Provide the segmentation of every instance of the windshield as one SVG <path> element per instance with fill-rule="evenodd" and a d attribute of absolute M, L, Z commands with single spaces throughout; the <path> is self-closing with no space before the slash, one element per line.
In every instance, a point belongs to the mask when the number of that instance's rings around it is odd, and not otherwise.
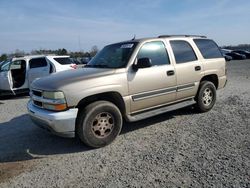
<path fill-rule="evenodd" d="M 12 62 L 9 61 L 5 61 L 4 63 L 3 61 L 0 65 L 0 72 L 4 71 L 8 71 L 10 67 L 10 63 Z"/>
<path fill-rule="evenodd" d="M 108 68 L 121 68 L 126 67 L 127 64 L 137 44 L 136 42 L 132 42 L 128 43 L 120 43 L 109 45 L 105 47 L 84 67 L 89 67 Z"/>

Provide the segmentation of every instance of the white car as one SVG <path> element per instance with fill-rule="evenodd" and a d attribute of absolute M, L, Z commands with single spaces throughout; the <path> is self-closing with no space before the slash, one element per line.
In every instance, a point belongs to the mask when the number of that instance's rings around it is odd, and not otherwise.
<path fill-rule="evenodd" d="M 51 55 L 47 56 L 43 55 L 27 56 L 17 58 L 13 58 L 12 61 L 7 61 L 1 64 L 0 69 L 0 95 L 15 95 L 19 93 L 25 93 L 29 91 L 29 87 L 34 79 L 42 77 L 47 76 L 52 73 L 72 69 L 77 69 L 76 64 L 73 64 L 69 56 L 57 56 Z"/>
<path fill-rule="evenodd" d="M 77 65 L 71 60 L 70 56 L 60 56 L 48 55 L 50 56 L 46 56 L 46 60 L 49 61 L 52 67 L 51 68 L 51 72 L 56 72 L 72 69 L 76 69 L 77 67 Z"/>

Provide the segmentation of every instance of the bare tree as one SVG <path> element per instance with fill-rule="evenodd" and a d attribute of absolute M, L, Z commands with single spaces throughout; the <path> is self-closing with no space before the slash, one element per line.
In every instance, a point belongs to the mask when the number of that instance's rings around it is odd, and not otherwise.
<path fill-rule="evenodd" d="M 93 57 L 97 54 L 98 50 L 98 48 L 95 44 L 91 49 L 90 54 L 91 57 Z"/>

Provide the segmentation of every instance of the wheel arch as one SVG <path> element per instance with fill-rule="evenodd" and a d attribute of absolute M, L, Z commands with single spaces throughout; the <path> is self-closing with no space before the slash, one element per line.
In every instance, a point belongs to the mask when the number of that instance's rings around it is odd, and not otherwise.
<path fill-rule="evenodd" d="M 209 81 L 213 83 L 215 86 L 217 90 L 218 88 L 219 83 L 218 76 L 215 74 L 209 74 L 211 75 L 206 75 L 203 77 L 202 78 L 200 81 L 200 83 L 204 81 Z"/>
<path fill-rule="evenodd" d="M 86 97 L 80 100 L 76 107 L 77 108 L 81 109 L 85 107 L 93 102 L 103 100 L 108 101 L 116 105 L 119 109 L 123 117 L 126 113 L 126 109 L 124 101 L 120 93 L 112 91 L 113 92 L 107 92 L 96 94 L 89 96 Z"/>

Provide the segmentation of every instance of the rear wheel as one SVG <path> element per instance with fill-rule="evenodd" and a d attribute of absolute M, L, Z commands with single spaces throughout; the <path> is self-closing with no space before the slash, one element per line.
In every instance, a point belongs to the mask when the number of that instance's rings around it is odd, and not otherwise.
<path fill-rule="evenodd" d="M 201 82 L 198 93 L 196 97 L 196 103 L 197 101 L 196 108 L 199 112 L 206 112 L 212 109 L 216 101 L 216 88 L 214 84 L 212 82 L 208 81 L 205 81 Z"/>
<path fill-rule="evenodd" d="M 113 103 L 106 101 L 98 101 L 88 105 L 87 107 L 80 111 L 77 118 L 76 129 L 78 135 L 81 140 L 82 141 L 87 145 L 95 148 L 102 147 L 111 143 L 119 134 L 121 130 L 122 126 L 122 116 L 119 110 Z"/>

